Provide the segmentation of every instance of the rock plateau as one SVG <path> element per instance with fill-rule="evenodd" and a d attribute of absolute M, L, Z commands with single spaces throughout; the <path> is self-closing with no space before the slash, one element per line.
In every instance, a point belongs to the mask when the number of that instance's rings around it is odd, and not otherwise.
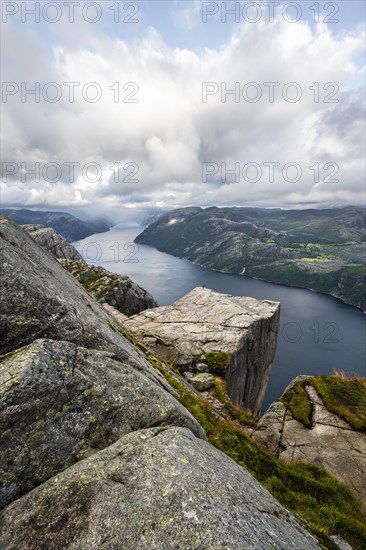
<path fill-rule="evenodd" d="M 125 328 L 144 342 L 157 355 L 171 361 L 184 370 L 189 370 L 193 364 L 211 360 L 214 371 L 225 378 L 230 399 L 235 404 L 241 405 L 255 414 L 259 413 L 267 385 L 275 352 L 279 321 L 279 302 L 261 301 L 251 298 L 220 294 L 209 289 L 196 288 L 172 305 L 148 310 L 130 318 L 124 322 Z M 215 362 L 215 352 L 223 364 L 220 369 Z"/>

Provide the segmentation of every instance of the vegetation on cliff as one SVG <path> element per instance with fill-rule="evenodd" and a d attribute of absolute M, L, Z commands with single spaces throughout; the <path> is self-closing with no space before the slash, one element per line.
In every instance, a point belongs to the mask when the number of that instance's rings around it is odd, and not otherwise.
<path fill-rule="evenodd" d="M 157 304 L 151 295 L 141 287 L 132 281 L 129 277 L 112 273 L 100 266 L 88 265 L 81 261 L 67 260 L 61 260 L 62 266 L 82 284 L 86 291 L 94 297 L 98 302 L 110 304 L 122 313 L 128 316 L 136 314 L 146 309 L 152 308 L 157 306 Z"/>
<path fill-rule="evenodd" d="M 337 373 L 332 376 L 314 376 L 297 382 L 287 391 L 283 395 L 280 400 L 291 412 L 293 417 L 307 427 L 311 427 L 311 402 L 303 386 L 310 385 L 315 387 L 319 395 L 322 399 L 327 409 L 349 423 L 355 431 L 366 431 L 366 379 L 358 376 L 346 376 L 341 373 Z"/>
<path fill-rule="evenodd" d="M 209 442 L 229 456 L 246 469 L 271 492 L 278 501 L 288 509 L 300 515 L 307 523 L 325 547 L 333 550 L 337 548 L 329 537 L 336 534 L 340 535 L 352 545 L 355 550 L 362 550 L 366 545 L 366 531 L 365 518 L 350 492 L 344 485 L 318 467 L 308 464 L 288 464 L 274 457 L 250 438 L 248 428 L 254 427 L 256 419 L 247 412 L 235 406 L 235 410 L 230 410 L 231 418 L 224 418 L 215 411 L 208 402 L 190 388 L 176 371 L 155 357 L 133 337 L 130 336 L 137 346 L 144 354 L 150 362 L 166 379 L 175 390 L 178 399 L 198 421 L 206 432 Z M 215 383 L 215 394 L 226 405 L 225 384 L 217 377 Z"/>
<path fill-rule="evenodd" d="M 323 210 L 294 210 L 243 208 L 212 208 L 191 208 L 174 210 L 162 216 L 148 227 L 136 238 L 136 242 L 151 245 L 162 251 L 188 259 L 202 266 L 221 271 L 243 274 L 276 283 L 308 288 L 336 296 L 366 311 L 366 295 L 364 291 L 366 280 L 365 253 L 365 212 L 361 209 L 353 207 Z"/>
<path fill-rule="evenodd" d="M 315 466 L 286 464 L 267 453 L 248 436 L 255 420 L 246 413 L 229 407 L 224 384 L 216 380 L 216 392 L 230 415 L 223 417 L 168 365 L 158 360 L 134 337 L 125 338 L 117 323 L 49 254 L 42 254 L 37 244 L 22 230 L 7 220 L 0 220 L 0 243 L 4 260 L 1 291 L 4 301 L 1 319 L 3 332 L 2 353 L 10 352 L 2 358 L 2 385 L 5 426 L 4 448 L 8 447 L 10 456 L 4 462 L 7 475 L 16 467 L 19 473 L 19 485 L 13 486 L 14 475 L 8 479 L 11 491 L 19 490 L 2 512 L 2 532 L 6 548 L 20 548 L 32 541 L 37 546 L 74 547 L 112 546 L 117 540 L 134 549 L 144 538 L 143 548 L 182 546 L 182 539 L 190 548 L 201 544 L 242 547 L 243 540 L 254 547 L 264 540 L 278 547 L 316 548 L 318 543 L 306 532 L 312 530 L 328 548 L 336 548 L 328 535 L 339 534 L 351 543 L 355 550 L 366 546 L 366 530 L 361 512 L 347 488 Z M 274 500 L 253 477 L 206 443 L 201 425 L 205 429 L 208 441 L 250 472 L 279 500 Z M 301 516 L 295 517 L 282 508 L 280 503 Z M 211 361 L 224 362 L 225 356 L 217 355 Z M 186 501 L 193 507 L 184 511 Z"/>

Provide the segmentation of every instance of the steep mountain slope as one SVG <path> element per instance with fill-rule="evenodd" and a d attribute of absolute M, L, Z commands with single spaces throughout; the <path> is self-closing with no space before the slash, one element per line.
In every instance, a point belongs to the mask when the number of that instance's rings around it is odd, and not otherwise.
<path fill-rule="evenodd" d="M 365 252 L 366 228 L 366 216 L 363 210 L 355 207 L 321 210 L 292 210 L 245 208 L 219 208 L 214 207 L 204 209 L 196 208 L 178 209 L 165 214 L 147 228 L 136 238 L 136 242 L 153 246 L 160 250 L 192 261 L 200 265 L 221 271 L 243 274 L 272 282 L 308 288 L 331 294 L 355 306 L 366 309 L 366 295 L 364 289 L 366 281 Z"/>
<path fill-rule="evenodd" d="M 23 209 L 0 209 L 0 214 L 12 219 L 17 223 L 21 225 L 26 224 L 39 224 L 44 226 L 53 228 L 58 233 L 67 240 L 71 242 L 83 239 L 95 233 L 101 233 L 109 230 L 110 225 L 103 221 L 83 221 L 72 215 L 64 212 L 42 211 L 38 211 Z"/>
<path fill-rule="evenodd" d="M 76 248 L 54 230 L 50 227 L 45 227 L 39 224 L 26 224 L 21 227 L 42 247 L 49 251 L 55 258 L 60 259 L 75 260 L 84 262 L 83 258 Z"/>
<path fill-rule="evenodd" d="M 129 277 L 112 273 L 102 267 L 87 264 L 77 249 L 51 228 L 47 228 L 41 225 L 30 224 L 21 226 L 40 246 L 44 250 L 49 252 L 60 261 L 61 265 L 78 280 L 91 295 L 100 303 L 107 303 L 114 307 L 124 314 L 129 316 L 140 312 L 146 309 L 158 306 L 151 295 L 141 287 L 132 281 Z"/>

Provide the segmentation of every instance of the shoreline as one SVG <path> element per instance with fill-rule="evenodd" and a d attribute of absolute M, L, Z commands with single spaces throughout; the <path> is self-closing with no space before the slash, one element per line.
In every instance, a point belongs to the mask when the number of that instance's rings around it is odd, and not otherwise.
<path fill-rule="evenodd" d="M 231 275 L 235 275 L 241 277 L 246 277 L 246 278 L 280 286 L 287 288 L 296 288 L 309 291 L 320 294 L 324 296 L 328 296 L 333 298 L 339 301 L 346 306 L 351 307 L 361 312 L 366 315 L 366 311 L 359 307 L 353 304 L 347 302 L 340 297 L 333 294 L 320 291 L 312 288 L 295 285 L 291 285 L 267 280 L 262 278 L 234 272 L 230 271 L 225 271 L 217 269 L 212 268 L 193 261 L 187 258 L 183 257 L 160 250 L 154 246 L 142 243 L 135 243 L 137 244 L 141 244 L 144 246 L 149 246 L 155 249 L 160 252 L 167 254 L 170 256 L 184 260 L 189 262 L 193 265 L 206 269 L 213 272 Z M 133 242 L 136 242 L 135 238 Z"/>

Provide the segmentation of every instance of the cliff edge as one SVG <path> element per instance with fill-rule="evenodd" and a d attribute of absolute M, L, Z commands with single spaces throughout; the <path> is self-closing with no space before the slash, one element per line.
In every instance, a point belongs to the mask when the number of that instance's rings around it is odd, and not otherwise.
<path fill-rule="evenodd" d="M 264 548 L 295 549 L 345 548 L 338 534 L 360 550 L 366 541 L 361 514 L 351 495 L 344 486 L 314 466 L 287 464 L 270 456 L 250 439 L 238 416 L 235 421 L 223 417 L 182 377 L 150 352 L 144 344 L 123 330 L 111 314 L 112 306 L 101 306 L 59 263 L 50 253 L 40 248 L 28 234 L 9 220 L 0 218 L 0 291 L 1 303 L 0 412 L 1 430 L 0 449 L 2 458 L 0 531 L 3 546 L 10 549 L 36 550 L 40 548 L 109 549 L 129 548 L 179 550 L 229 548 L 235 550 Z"/>
<path fill-rule="evenodd" d="M 257 415 L 263 401 L 275 353 L 279 321 L 280 304 L 276 302 L 222 294 L 209 289 L 197 287 L 172 305 L 145 311 L 124 321 L 124 325 L 126 329 L 137 336 L 157 355 L 173 362 L 182 372 L 193 369 L 198 365 L 225 379 L 229 396 L 232 402 L 245 408 Z"/>

